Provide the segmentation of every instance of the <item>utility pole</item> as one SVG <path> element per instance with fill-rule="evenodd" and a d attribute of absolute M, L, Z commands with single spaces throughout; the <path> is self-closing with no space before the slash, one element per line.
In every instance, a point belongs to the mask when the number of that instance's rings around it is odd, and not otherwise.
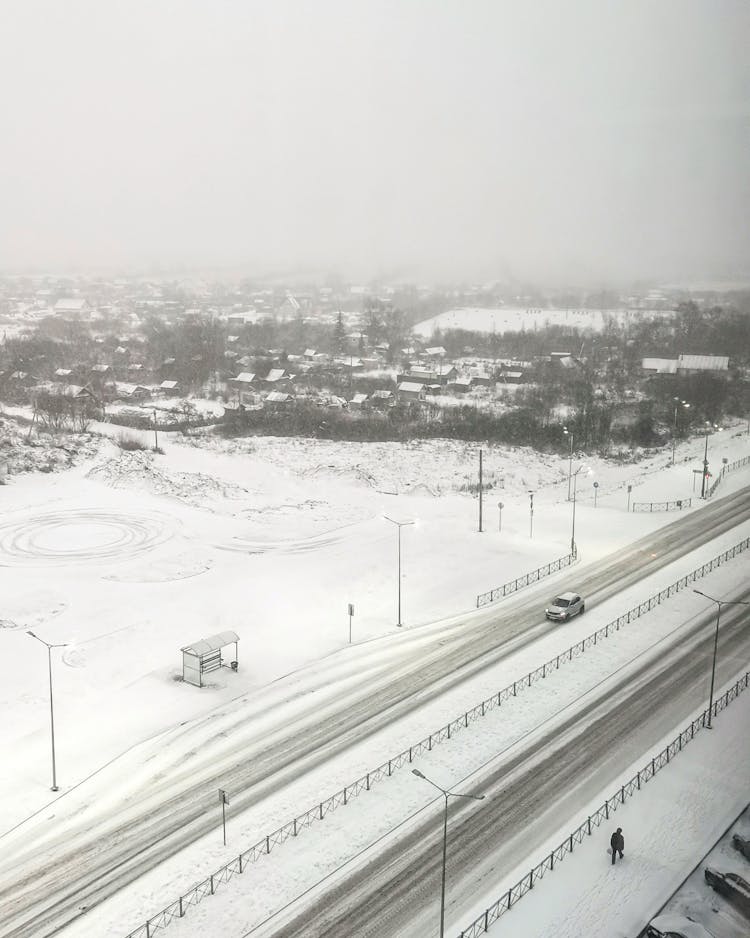
<path fill-rule="evenodd" d="M 533 536 L 533 521 L 534 509 L 533 505 L 534 493 L 529 491 L 530 507 L 530 538 L 534 537 Z"/>
<path fill-rule="evenodd" d="M 705 437 L 705 442 L 703 466 L 702 480 L 701 495 L 701 499 L 705 499 L 705 495 L 707 482 L 708 472 L 707 447 L 708 443 L 708 430 Z"/>
<path fill-rule="evenodd" d="M 155 438 L 154 447 L 154 451 L 158 450 L 158 442 L 157 419 L 157 415 L 156 408 L 153 408 L 154 434 L 154 440 Z"/>
<path fill-rule="evenodd" d="M 483 456 L 481 448 L 479 454 L 479 529 L 478 527 L 479 533 L 482 533 L 482 519 L 483 497 L 483 486 L 482 463 L 482 458 Z"/>

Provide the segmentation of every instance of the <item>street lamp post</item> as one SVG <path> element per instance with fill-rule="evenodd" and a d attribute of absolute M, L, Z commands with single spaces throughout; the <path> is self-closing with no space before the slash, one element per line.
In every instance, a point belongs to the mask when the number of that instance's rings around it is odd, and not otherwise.
<path fill-rule="evenodd" d="M 27 634 L 46 646 L 48 651 L 48 662 L 50 702 L 51 740 L 52 762 L 52 784 L 51 789 L 54 793 L 59 790 L 57 785 L 56 778 L 55 743 L 54 730 L 53 690 L 52 681 L 51 650 L 54 648 L 64 647 L 69 643 L 64 643 L 52 644 L 45 641 L 28 629 Z"/>
<path fill-rule="evenodd" d="M 416 776 L 426 781 L 443 794 L 444 801 L 442 868 L 441 897 L 440 938 L 444 938 L 445 901 L 447 845 L 448 801 L 449 797 L 463 798 L 477 800 L 483 800 L 486 796 L 455 792 L 443 788 L 425 776 L 422 772 L 417 769 L 412 769 L 412 773 Z"/>
<path fill-rule="evenodd" d="M 398 529 L 398 587 L 397 591 L 398 597 L 398 617 L 397 626 L 402 627 L 401 616 L 401 528 L 416 523 L 412 520 L 399 522 L 387 516 L 382 516 L 388 521 L 396 525 Z"/>
<path fill-rule="evenodd" d="M 569 462 L 568 485 L 567 501 L 571 501 L 571 477 L 572 471 L 573 451 L 574 439 L 572 430 L 569 431 L 567 427 L 563 427 L 563 431 L 569 438 Z"/>
<path fill-rule="evenodd" d="M 712 664 L 707 728 L 712 729 L 712 718 L 713 700 L 715 681 L 715 674 L 717 655 L 720 619 L 722 607 L 726 605 L 739 605 L 750 606 L 750 602 L 744 601 L 733 601 L 719 600 L 706 594 L 699 590 L 693 589 L 694 592 L 717 604 L 717 614 L 715 630 Z"/>
<path fill-rule="evenodd" d="M 687 408 L 691 405 L 678 397 L 674 397 L 673 399 L 675 403 L 674 408 L 674 422 L 672 440 L 672 453 L 671 464 L 675 466 L 675 448 L 677 432 L 677 424 L 678 410 L 680 406 Z"/>

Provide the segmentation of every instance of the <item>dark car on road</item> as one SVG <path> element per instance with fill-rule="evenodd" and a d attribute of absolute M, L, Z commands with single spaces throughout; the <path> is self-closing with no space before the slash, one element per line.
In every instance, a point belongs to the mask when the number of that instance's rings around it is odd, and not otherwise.
<path fill-rule="evenodd" d="M 741 835 L 735 833 L 732 838 L 732 846 L 743 855 L 746 859 L 750 860 L 750 840 L 742 837 Z"/>
<path fill-rule="evenodd" d="M 704 871 L 705 880 L 716 892 L 724 897 L 746 916 L 750 920 L 750 884 L 742 877 L 734 873 L 725 873 L 706 867 Z"/>

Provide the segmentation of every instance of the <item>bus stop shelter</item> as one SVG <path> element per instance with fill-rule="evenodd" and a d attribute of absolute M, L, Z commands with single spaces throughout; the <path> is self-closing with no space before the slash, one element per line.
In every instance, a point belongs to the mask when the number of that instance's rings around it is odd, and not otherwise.
<path fill-rule="evenodd" d="M 221 668 L 225 662 L 222 656 L 222 649 L 229 645 L 234 644 L 234 657 L 230 662 L 231 669 L 236 671 L 238 667 L 238 635 L 233 631 L 223 631 L 207 638 L 199 640 L 181 649 L 183 656 L 183 680 L 196 686 L 203 687 L 203 674 Z"/>

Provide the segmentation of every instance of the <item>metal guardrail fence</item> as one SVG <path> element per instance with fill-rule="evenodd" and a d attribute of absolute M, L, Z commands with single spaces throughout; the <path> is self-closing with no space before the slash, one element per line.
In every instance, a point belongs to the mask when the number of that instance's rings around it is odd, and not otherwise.
<path fill-rule="evenodd" d="M 726 473 L 733 471 L 746 465 L 750 464 L 750 456 L 744 457 L 727 464 L 723 465 L 720 473 L 706 491 L 706 498 L 710 498 L 714 493 Z"/>
<path fill-rule="evenodd" d="M 691 498 L 672 501 L 658 502 L 634 502 L 632 505 L 632 512 L 657 512 L 679 510 L 686 508 L 691 507 Z"/>
<path fill-rule="evenodd" d="M 478 595 L 476 602 L 476 608 L 489 604 L 498 600 L 546 577 L 570 565 L 577 557 L 577 552 L 573 552 L 565 556 L 503 585 L 494 589 Z"/>
<path fill-rule="evenodd" d="M 645 614 L 665 600 L 749 548 L 749 537 L 638 605 L 473 707 L 442 727 L 303 813 L 266 836 L 127 935 L 126 938 L 151 938 L 159 928 L 164 928 L 176 917 L 182 917 L 191 905 L 196 905 L 209 895 L 213 895 L 218 885 L 228 882 L 236 874 L 242 873 L 246 867 L 313 824 L 323 820 L 326 816 L 375 784 L 389 777 L 397 770 L 442 742 L 448 740 L 508 700 L 573 660 L 625 625 Z"/>
<path fill-rule="evenodd" d="M 487 932 L 490 926 L 513 907 L 548 872 L 578 845 L 597 827 L 638 791 L 676 756 L 694 738 L 696 733 L 705 727 L 708 716 L 708 707 L 671 742 L 601 805 L 594 814 L 588 817 L 522 879 L 504 893 L 466 928 L 461 931 L 458 938 L 475 938 Z M 746 672 L 733 686 L 714 702 L 712 709 L 713 718 L 749 686 L 750 672 Z"/>

